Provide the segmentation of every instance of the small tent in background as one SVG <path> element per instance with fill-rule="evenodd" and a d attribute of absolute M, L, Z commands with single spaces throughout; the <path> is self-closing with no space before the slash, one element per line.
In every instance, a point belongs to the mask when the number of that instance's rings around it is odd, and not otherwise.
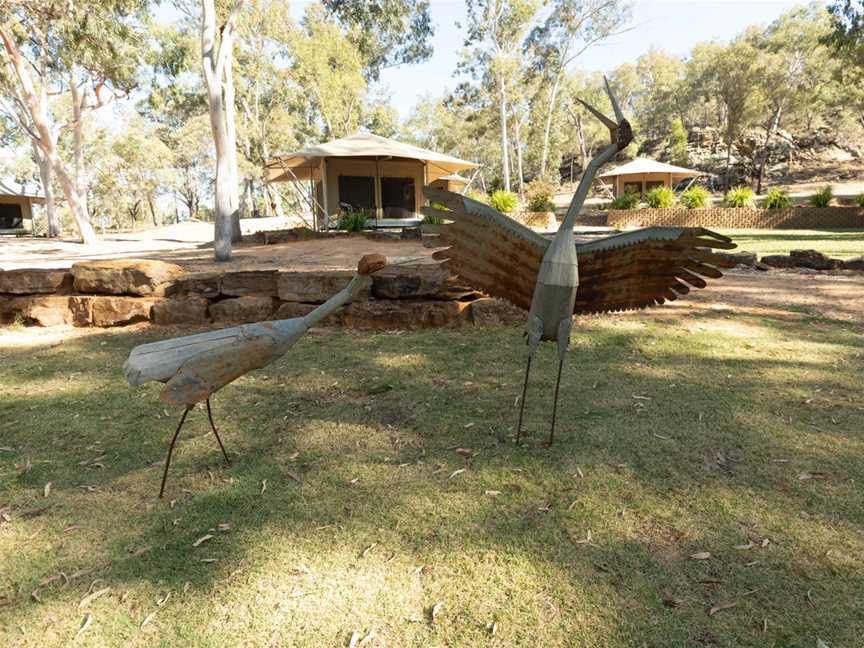
<path fill-rule="evenodd" d="M 45 201 L 44 197 L 34 192 L 16 188 L 16 183 L 0 181 L 0 234 L 33 233 L 33 214 L 32 205 L 37 204 L 42 205 Z"/>
<path fill-rule="evenodd" d="M 287 182 L 308 183 L 313 197 L 316 227 L 328 228 L 338 222 L 342 206 L 366 210 L 380 227 L 410 225 L 420 221 L 420 208 L 425 202 L 422 187 L 464 169 L 477 168 L 478 164 L 369 133 L 358 133 L 347 137 L 279 156 L 265 164 L 265 181 L 270 182 Z"/>
<path fill-rule="evenodd" d="M 599 175 L 600 182 L 611 183 L 613 196 L 617 197 L 629 193 L 639 194 L 641 199 L 645 198 L 646 194 L 657 186 L 673 187 L 681 181 L 688 178 L 694 178 L 704 175 L 703 171 L 689 169 L 644 158 L 639 158 Z"/>

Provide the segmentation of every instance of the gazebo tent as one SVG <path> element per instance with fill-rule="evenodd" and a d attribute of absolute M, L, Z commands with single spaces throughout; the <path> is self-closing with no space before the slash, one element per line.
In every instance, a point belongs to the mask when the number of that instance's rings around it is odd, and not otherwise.
<path fill-rule="evenodd" d="M 0 180 L 0 234 L 7 233 L 17 233 L 28 230 L 32 232 L 32 205 L 45 203 L 44 197 L 36 193 L 15 188 L 14 184 Z"/>
<path fill-rule="evenodd" d="M 368 210 L 380 224 L 399 224 L 406 219 L 416 220 L 425 200 L 421 187 L 464 169 L 477 168 L 478 164 L 369 133 L 357 133 L 347 137 L 279 156 L 265 164 L 265 181 L 270 182 L 309 182 L 314 189 L 316 220 L 319 226 L 324 226 L 338 218 L 341 203 Z"/>
<path fill-rule="evenodd" d="M 661 186 L 672 187 L 683 179 L 696 177 L 705 173 L 699 170 L 689 169 L 644 158 L 639 158 L 597 176 L 604 181 L 611 181 L 615 197 L 628 193 L 638 193 L 643 200 L 647 193 L 656 187 Z"/>

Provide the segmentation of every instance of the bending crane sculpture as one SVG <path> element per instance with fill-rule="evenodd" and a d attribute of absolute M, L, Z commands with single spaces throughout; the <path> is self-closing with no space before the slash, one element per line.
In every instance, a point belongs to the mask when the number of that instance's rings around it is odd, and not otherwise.
<path fill-rule="evenodd" d="M 595 313 L 642 308 L 674 299 L 690 291 L 688 286 L 705 287 L 703 276 L 714 278 L 722 276 L 717 267 L 729 267 L 733 264 L 709 248 L 731 249 L 736 246 L 727 238 L 700 228 L 649 228 L 608 237 L 576 246 L 573 227 L 598 169 L 632 141 L 632 131 L 607 83 L 606 87 L 617 121 L 612 121 L 587 103 L 582 104 L 610 129 L 612 143 L 588 163 L 563 221 L 552 241 L 483 204 L 454 193 L 427 187 L 423 191 L 430 200 L 444 204 L 450 211 L 424 208 L 424 212 L 450 223 L 438 227 L 442 240 L 451 247 L 435 253 L 435 258 L 448 259 L 450 268 L 476 287 L 529 310 L 526 332 L 528 351 L 517 429 L 517 443 L 521 437 L 523 416 L 531 362 L 540 342 L 545 340 L 557 342 L 559 359 L 549 440 L 550 445 L 554 437 L 561 372 L 570 337 L 573 313 Z"/>
<path fill-rule="evenodd" d="M 345 288 L 303 317 L 250 324 L 142 345 L 133 349 L 123 368 L 128 382 L 135 387 L 150 381 L 167 383 L 159 396 L 165 402 L 185 408 L 170 444 L 165 464 L 159 497 L 163 496 L 173 449 L 189 411 L 197 403 L 205 400 L 210 424 L 227 464 L 230 462 L 212 418 L 210 395 L 250 371 L 264 367 L 283 356 L 304 333 L 372 284 L 370 274 L 384 267 L 387 261 L 381 254 L 365 255 L 359 263 L 357 272 Z"/>

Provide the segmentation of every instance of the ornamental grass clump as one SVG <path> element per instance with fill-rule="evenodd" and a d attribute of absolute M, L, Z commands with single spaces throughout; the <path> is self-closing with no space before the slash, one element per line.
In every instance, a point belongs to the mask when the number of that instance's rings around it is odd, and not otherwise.
<path fill-rule="evenodd" d="M 710 193 L 706 188 L 697 185 L 691 187 L 680 194 L 679 199 L 680 204 L 689 209 L 696 209 L 709 207 L 710 201 Z"/>
<path fill-rule="evenodd" d="M 666 209 L 674 207 L 676 200 L 675 193 L 670 187 L 661 186 L 653 189 L 646 195 L 646 201 L 649 207 L 657 209 Z"/>
<path fill-rule="evenodd" d="M 727 206 L 735 208 L 753 208 L 755 195 L 753 190 L 749 187 L 741 186 L 729 190 L 725 195 L 724 199 Z"/>
<path fill-rule="evenodd" d="M 609 204 L 608 209 L 613 210 L 628 210 L 639 209 L 640 203 L 640 199 L 639 194 L 630 192 L 629 192 L 617 197 Z"/>
<path fill-rule="evenodd" d="M 810 198 L 811 206 L 823 208 L 829 206 L 833 199 L 833 191 L 830 185 L 826 185 L 820 190 L 812 196 Z"/>
<path fill-rule="evenodd" d="M 502 190 L 496 190 L 491 197 L 491 206 L 498 211 L 504 213 L 512 213 L 516 208 L 518 201 L 516 194 L 514 193 Z"/>
<path fill-rule="evenodd" d="M 785 209 L 790 207 L 792 203 L 788 193 L 778 188 L 772 188 L 768 193 L 764 202 L 764 207 L 767 209 Z"/>

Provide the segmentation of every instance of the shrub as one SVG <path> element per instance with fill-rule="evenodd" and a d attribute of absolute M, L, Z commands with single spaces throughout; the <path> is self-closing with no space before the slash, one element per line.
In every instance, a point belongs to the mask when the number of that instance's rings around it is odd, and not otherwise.
<path fill-rule="evenodd" d="M 649 192 L 646 197 L 646 201 L 651 208 L 660 209 L 664 209 L 674 207 L 676 198 L 674 191 L 668 187 L 663 186 L 659 187 L 656 187 Z"/>
<path fill-rule="evenodd" d="M 746 208 L 754 208 L 754 193 L 752 189 L 746 186 L 742 186 L 729 190 L 725 195 L 725 202 L 729 207 Z"/>
<path fill-rule="evenodd" d="M 640 198 L 639 194 L 629 192 L 617 197 L 609 204 L 608 208 L 611 210 L 625 210 L 638 209 L 640 205 Z"/>
<path fill-rule="evenodd" d="M 772 188 L 768 193 L 764 202 L 764 207 L 768 209 L 785 209 L 791 206 L 791 200 L 788 195 L 788 193 L 778 188 Z"/>
<path fill-rule="evenodd" d="M 859 194 L 861 195 L 857 196 L 856 201 L 857 206 L 864 208 L 864 194 Z"/>
<path fill-rule="evenodd" d="M 525 191 L 525 196 L 527 200 L 527 210 L 533 212 L 551 212 L 555 210 L 555 206 L 552 198 L 557 188 L 555 184 L 550 182 L 539 179 L 535 179 L 528 184 Z"/>
<path fill-rule="evenodd" d="M 674 164 L 685 165 L 689 164 L 689 158 L 687 149 L 688 135 L 686 130 L 680 118 L 674 118 L 670 126 L 670 135 L 667 144 L 671 158 Z"/>
<path fill-rule="evenodd" d="M 826 185 L 820 190 L 812 196 L 810 198 L 811 205 L 818 207 L 828 207 L 833 199 L 833 192 L 830 185 Z"/>
<path fill-rule="evenodd" d="M 705 208 L 709 206 L 710 202 L 710 192 L 702 186 L 694 185 L 689 188 L 680 194 L 679 201 L 682 205 L 689 209 Z"/>
<path fill-rule="evenodd" d="M 490 204 L 490 199 L 488 194 L 482 192 L 476 191 L 469 191 L 464 195 L 468 198 L 475 201 L 488 205 Z"/>
<path fill-rule="evenodd" d="M 512 213 L 516 208 L 518 200 L 516 194 L 502 190 L 497 190 L 492 194 L 490 203 L 493 208 L 502 213 Z"/>
<path fill-rule="evenodd" d="M 367 209 L 347 209 L 340 219 L 339 228 L 348 232 L 359 232 L 366 228 L 366 222 L 369 217 L 369 213 Z"/>

